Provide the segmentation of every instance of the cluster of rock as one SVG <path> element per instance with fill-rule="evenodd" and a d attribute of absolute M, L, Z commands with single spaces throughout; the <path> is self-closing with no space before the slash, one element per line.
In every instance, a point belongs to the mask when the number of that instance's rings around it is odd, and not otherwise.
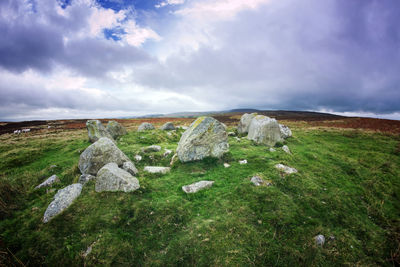
<path fill-rule="evenodd" d="M 89 141 L 93 143 L 97 141 L 101 138 L 104 137 L 108 138 L 112 140 L 115 140 L 121 136 L 125 135 L 127 132 L 125 128 L 122 125 L 115 121 L 109 121 L 106 128 L 105 128 L 99 120 L 87 120 L 86 125 L 88 132 Z"/>
<path fill-rule="evenodd" d="M 141 132 L 141 131 L 154 130 L 155 128 L 153 124 L 147 122 L 143 122 L 138 128 L 138 131 Z M 167 122 L 161 126 L 160 129 L 163 130 L 167 131 L 174 130 L 176 129 L 173 123 L 171 122 Z"/>

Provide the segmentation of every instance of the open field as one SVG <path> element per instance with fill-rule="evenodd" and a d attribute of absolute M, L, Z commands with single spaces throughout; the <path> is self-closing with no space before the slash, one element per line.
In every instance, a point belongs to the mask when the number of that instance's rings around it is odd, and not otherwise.
<path fill-rule="evenodd" d="M 283 152 L 278 145 L 275 152 L 270 152 L 267 147 L 255 145 L 244 138 L 239 141 L 229 136 L 230 152 L 220 160 L 208 159 L 198 162 L 174 165 L 170 173 L 162 176 L 142 172 L 145 165 L 168 166 L 172 155 L 163 158 L 162 152 L 146 154 L 140 152 L 142 147 L 155 144 L 175 151 L 182 129 L 170 136 L 159 130 L 142 133 L 135 132 L 141 122 L 147 121 L 159 126 L 166 121 L 172 121 L 177 125 L 189 125 L 193 118 L 160 118 L 119 120 L 128 130 L 128 134 L 118 141 L 117 146 L 131 159 L 137 154 L 143 154 L 143 160 L 136 164 L 141 188 L 133 193 L 95 193 L 93 180 L 85 186 L 80 196 L 69 209 L 47 224 L 41 222 L 44 212 L 56 192 L 44 189 L 34 191 L 34 187 L 53 174 L 57 174 L 62 181 L 54 187 L 60 189 L 76 181 L 80 175 L 77 165 L 81 153 L 89 144 L 84 120 L 52 121 L 26 125 L 13 123 L 0 126 L 4 131 L 0 138 L 0 264 L 7 266 L 61 265 L 65 266 L 104 265 L 167 266 L 171 265 L 226 266 L 344 266 L 394 266 L 400 263 L 400 122 L 374 119 L 340 118 L 303 119 L 277 116 L 293 130 L 293 136 L 285 141 L 292 151 L 292 155 Z M 213 187 L 192 195 L 185 194 L 180 187 L 200 180 L 215 180 Z M 232 131 L 241 115 L 230 114 L 215 117 L 228 125 L 228 131 Z M 300 170 L 297 174 L 284 175 L 273 167 L 278 163 L 282 163 Z M 272 182 L 271 186 L 254 187 L 249 181 L 254 174 Z M 10 134 L 12 127 L 28 127 L 35 129 L 30 133 L 18 135 Z M 313 237 L 321 233 L 328 239 L 322 248 L 316 246 Z M 91 244 L 92 251 L 86 258 L 82 255 Z M 247 165 L 239 165 L 238 160 L 248 159 Z M 231 168 L 224 168 L 224 162 L 230 163 Z"/>

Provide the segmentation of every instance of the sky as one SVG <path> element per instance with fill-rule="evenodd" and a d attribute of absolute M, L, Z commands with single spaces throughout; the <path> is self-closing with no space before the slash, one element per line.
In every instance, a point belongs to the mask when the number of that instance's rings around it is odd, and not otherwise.
<path fill-rule="evenodd" d="M 0 121 L 13 120 L 84 118 L 112 118 L 187 111 L 212 111 L 242 108 L 320 111 L 353 116 L 366 116 L 395 119 L 400 119 L 400 0 L 144 0 L 0 0 Z"/>

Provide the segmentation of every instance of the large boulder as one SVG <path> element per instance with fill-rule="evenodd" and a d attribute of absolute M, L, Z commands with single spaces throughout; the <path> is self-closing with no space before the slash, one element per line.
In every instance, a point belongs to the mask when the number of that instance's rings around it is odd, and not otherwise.
<path fill-rule="evenodd" d="M 175 128 L 172 122 L 166 122 L 166 123 L 162 125 L 160 129 L 163 130 L 175 130 Z"/>
<path fill-rule="evenodd" d="M 151 123 L 145 122 L 143 123 L 138 127 L 138 131 L 141 131 L 154 130 L 155 128 Z"/>
<path fill-rule="evenodd" d="M 46 223 L 52 219 L 52 218 L 60 213 L 69 207 L 73 202 L 81 193 L 82 188 L 82 184 L 78 183 L 74 184 L 72 184 L 62 189 L 58 190 L 58 191 L 54 197 L 54 199 L 50 204 L 44 213 L 43 222 Z"/>
<path fill-rule="evenodd" d="M 285 139 L 292 136 L 292 132 L 290 128 L 287 126 L 280 124 L 279 125 L 280 130 L 281 134 L 281 136 L 284 140 Z"/>
<path fill-rule="evenodd" d="M 89 174 L 96 175 L 101 168 L 108 163 L 113 162 L 120 166 L 125 162 L 130 160 L 109 138 L 101 137 L 98 141 L 91 145 L 81 154 L 79 162 L 79 168 L 82 174 Z"/>
<path fill-rule="evenodd" d="M 247 138 L 253 141 L 258 144 L 264 144 L 270 146 L 274 146 L 278 142 L 283 141 L 280 130 L 279 125 L 277 121 L 266 116 L 260 115 L 256 115 L 252 120 L 250 125 L 248 134 Z"/>
<path fill-rule="evenodd" d="M 257 116 L 257 113 L 252 113 L 250 114 L 246 113 L 244 114 L 243 114 L 238 125 L 237 129 L 239 134 L 243 134 L 248 133 L 251 122 L 254 117 Z"/>
<path fill-rule="evenodd" d="M 117 164 L 112 162 L 107 164 L 100 169 L 97 176 L 96 180 L 95 189 L 96 192 L 109 191 L 118 191 L 129 192 L 134 191 L 140 188 L 139 182 L 137 178 L 136 178 L 126 171 L 120 168 L 119 168 Z"/>
<path fill-rule="evenodd" d="M 107 130 L 112 137 L 112 138 L 116 139 L 122 136 L 127 134 L 126 128 L 121 125 L 121 124 L 116 121 L 109 121 L 107 125 Z"/>
<path fill-rule="evenodd" d="M 99 120 L 88 120 L 86 123 L 86 125 L 88 132 L 89 141 L 93 143 L 99 140 L 100 138 L 105 137 L 110 138 L 112 141 L 113 139 L 112 137 L 107 130 L 102 124 Z"/>
<path fill-rule="evenodd" d="M 228 137 L 224 126 L 217 120 L 211 117 L 198 117 L 183 134 L 178 144 L 177 151 L 178 156 L 181 162 L 186 162 L 200 160 L 206 157 L 221 157 L 225 153 L 229 151 Z"/>

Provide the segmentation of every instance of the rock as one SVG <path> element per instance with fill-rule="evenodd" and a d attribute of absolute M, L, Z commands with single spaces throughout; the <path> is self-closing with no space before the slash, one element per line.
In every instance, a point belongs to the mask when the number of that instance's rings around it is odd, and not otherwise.
<path fill-rule="evenodd" d="M 58 191 L 54 197 L 54 199 L 50 204 L 46 210 L 44 214 L 43 221 L 45 223 L 49 222 L 53 217 L 59 214 L 70 206 L 77 197 L 81 194 L 82 188 L 82 184 L 78 183 L 74 184 L 72 184 L 62 189 L 58 190 Z"/>
<path fill-rule="evenodd" d="M 235 136 L 236 135 L 235 132 L 228 132 L 228 134 L 227 132 L 228 136 Z"/>
<path fill-rule="evenodd" d="M 206 188 L 210 188 L 213 185 L 214 181 L 201 181 L 188 185 L 182 186 L 182 190 L 186 193 L 195 193 L 201 190 Z"/>
<path fill-rule="evenodd" d="M 248 163 L 246 159 L 242 160 L 239 160 L 239 164 L 241 165 L 246 164 Z"/>
<path fill-rule="evenodd" d="M 139 162 L 140 161 L 142 160 L 142 156 L 138 155 L 136 155 L 135 154 L 134 159 Z"/>
<path fill-rule="evenodd" d="M 295 168 L 289 167 L 285 165 L 281 164 L 276 164 L 275 167 L 276 168 L 279 170 L 280 170 L 286 173 L 287 174 L 297 173 L 298 172 Z"/>
<path fill-rule="evenodd" d="M 93 242 L 86 250 L 83 254 L 82 252 L 82 255 L 85 259 L 92 251 L 93 246 L 97 243 L 95 242 Z"/>
<path fill-rule="evenodd" d="M 166 167 L 150 166 L 145 166 L 144 171 L 150 173 L 158 173 L 165 174 L 169 172 L 170 172 L 170 167 Z"/>
<path fill-rule="evenodd" d="M 211 117 L 198 117 L 183 134 L 178 144 L 177 153 L 181 162 L 188 162 L 202 159 L 209 156 L 219 158 L 225 153 L 229 151 L 229 147 L 226 130 L 220 122 Z"/>
<path fill-rule="evenodd" d="M 223 164 L 225 168 L 229 168 L 230 166 L 230 164 L 226 163 Z"/>
<path fill-rule="evenodd" d="M 130 161 L 127 161 L 123 163 L 122 168 L 122 169 L 126 171 L 132 175 L 134 176 L 138 174 L 138 171 L 134 164 Z"/>
<path fill-rule="evenodd" d="M 157 152 L 161 151 L 161 146 L 156 145 L 152 145 L 144 148 L 142 148 L 142 152 L 144 153 Z"/>
<path fill-rule="evenodd" d="M 275 149 L 271 147 L 272 148 L 269 148 L 270 153 L 271 152 L 275 152 L 277 150 Z"/>
<path fill-rule="evenodd" d="M 325 242 L 325 238 L 324 236 L 320 234 L 320 235 L 315 236 L 314 239 L 316 243 L 316 245 L 323 247 L 321 246 L 323 246 Z"/>
<path fill-rule="evenodd" d="M 288 146 L 287 145 L 283 145 L 285 146 L 282 146 L 282 150 L 287 153 L 290 154 L 291 154 L 291 152 Z"/>
<path fill-rule="evenodd" d="M 251 182 L 256 186 L 260 186 L 264 185 L 269 186 L 271 185 L 271 182 L 269 181 L 264 181 L 261 177 L 257 176 L 254 176 L 251 178 Z"/>
<path fill-rule="evenodd" d="M 86 125 L 88 132 L 89 141 L 93 143 L 99 140 L 100 138 L 105 137 L 106 137 L 113 141 L 113 138 L 99 120 L 88 120 L 86 123 Z"/>
<path fill-rule="evenodd" d="M 145 122 L 143 123 L 138 127 L 138 131 L 141 131 L 154 130 L 155 128 L 151 123 Z"/>
<path fill-rule="evenodd" d="M 140 188 L 139 182 L 137 178 L 133 177 L 130 173 L 118 167 L 116 163 L 111 162 L 102 167 L 98 172 L 95 188 L 95 192 L 112 191 L 112 192 L 116 191 L 131 192 L 136 190 Z"/>
<path fill-rule="evenodd" d="M 237 142 L 240 142 L 242 140 L 238 137 L 234 137 Z"/>
<path fill-rule="evenodd" d="M 162 130 L 175 130 L 175 128 L 172 122 L 167 122 L 159 128 Z"/>
<path fill-rule="evenodd" d="M 292 132 L 290 128 L 287 126 L 280 124 L 279 125 L 281 136 L 284 140 L 285 139 L 292 136 Z"/>
<path fill-rule="evenodd" d="M 116 121 L 109 121 L 106 128 L 109 133 L 112 137 L 112 138 L 116 139 L 122 136 L 127 134 L 126 128 L 121 125 L 121 124 Z"/>
<path fill-rule="evenodd" d="M 52 165 L 51 164 L 50 169 L 57 168 L 57 165 Z"/>
<path fill-rule="evenodd" d="M 84 152 L 80 156 L 79 164 L 79 168 L 82 174 L 89 174 L 96 175 L 101 168 L 108 163 L 113 162 L 120 166 L 126 161 L 130 161 L 128 157 L 108 138 L 103 137 L 93 144 L 86 148 Z"/>
<path fill-rule="evenodd" d="M 172 150 L 166 149 L 165 148 L 165 152 L 163 154 L 164 157 L 166 157 L 172 153 Z"/>
<path fill-rule="evenodd" d="M 247 138 L 253 141 L 258 144 L 264 144 L 272 147 L 278 142 L 282 141 L 282 139 L 278 122 L 274 119 L 261 115 L 257 115 L 251 121 Z"/>
<path fill-rule="evenodd" d="M 239 124 L 237 128 L 239 134 L 243 134 L 248 133 L 251 122 L 254 117 L 257 116 L 257 113 L 252 113 L 250 114 L 247 113 L 243 114 L 240 120 Z"/>
<path fill-rule="evenodd" d="M 170 166 L 172 166 L 176 163 L 178 159 L 178 155 L 175 153 L 171 159 L 170 164 Z"/>
<path fill-rule="evenodd" d="M 97 179 L 96 178 L 96 177 L 92 175 L 88 174 L 82 174 L 78 180 L 78 183 L 82 184 L 83 185 L 84 185 L 91 180 Z"/>
<path fill-rule="evenodd" d="M 36 185 L 35 189 L 39 189 L 39 188 L 51 186 L 55 183 L 59 183 L 60 181 L 60 180 L 57 175 L 53 175 L 51 176 L 43 182 L 37 186 Z"/>

